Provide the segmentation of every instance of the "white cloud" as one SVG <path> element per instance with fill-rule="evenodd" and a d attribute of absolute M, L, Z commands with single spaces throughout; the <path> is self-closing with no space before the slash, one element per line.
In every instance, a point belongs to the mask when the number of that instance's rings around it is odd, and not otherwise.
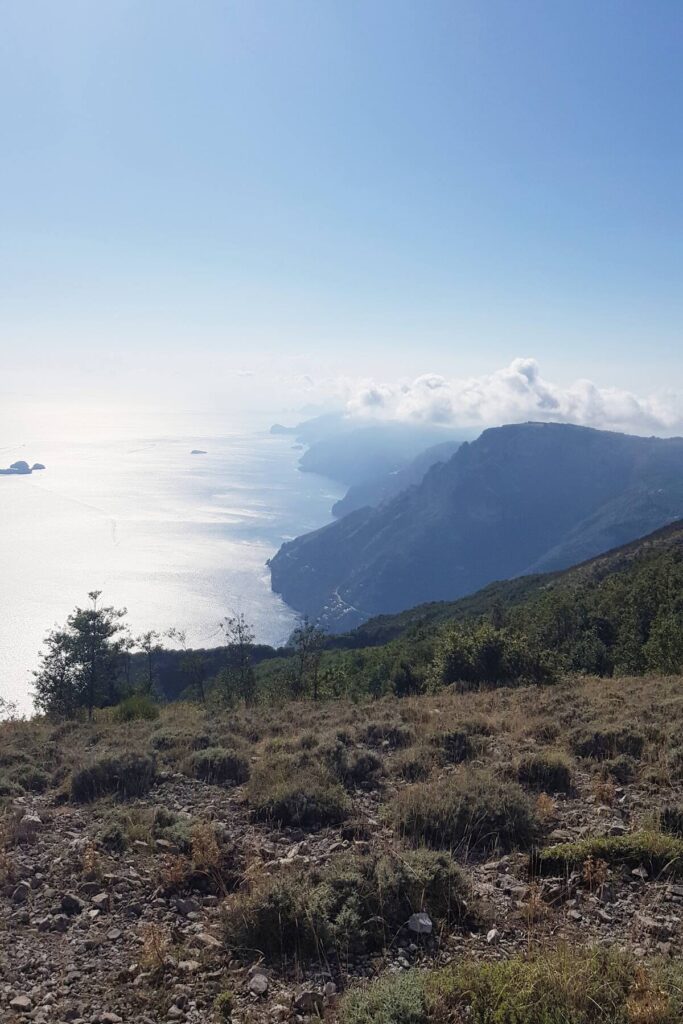
<path fill-rule="evenodd" d="M 348 414 L 353 416 L 460 426 L 491 426 L 528 420 L 561 421 L 607 429 L 625 430 L 637 433 L 672 433 L 683 430 L 683 396 L 674 393 L 643 396 L 612 387 L 600 387 L 590 380 L 580 379 L 568 387 L 562 387 L 543 379 L 537 361 L 530 358 L 516 358 L 510 365 L 491 374 L 475 378 L 450 380 L 435 374 L 425 374 L 408 383 L 393 385 L 367 381 L 356 387 L 346 406 Z"/>

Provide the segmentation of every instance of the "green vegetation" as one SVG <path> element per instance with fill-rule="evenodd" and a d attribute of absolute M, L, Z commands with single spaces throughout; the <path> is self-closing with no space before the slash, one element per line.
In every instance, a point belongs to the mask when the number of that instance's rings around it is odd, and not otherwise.
<path fill-rule="evenodd" d="M 587 838 L 576 842 L 557 845 L 539 851 L 533 861 L 542 875 L 561 875 L 575 869 L 580 869 L 588 859 L 604 861 L 608 866 L 620 866 L 631 869 L 643 867 L 651 874 L 659 876 L 679 877 L 683 875 L 683 839 L 663 833 L 643 830 L 629 835 Z"/>
<path fill-rule="evenodd" d="M 343 788 L 328 769 L 315 763 L 302 763 L 281 755 L 265 757 L 252 774 L 248 787 L 249 805 L 254 819 L 314 829 L 329 825 L 337 824 L 345 819 L 349 812 L 349 804 Z"/>
<path fill-rule="evenodd" d="M 571 766 L 566 756 L 556 750 L 550 750 L 525 757 L 519 763 L 517 769 L 518 780 L 522 785 L 534 790 L 542 791 L 548 793 L 568 793 L 571 789 Z"/>
<path fill-rule="evenodd" d="M 188 759 L 188 772 L 195 777 L 209 783 L 220 785 L 238 785 L 246 781 L 249 776 L 249 765 L 247 759 L 234 751 L 219 747 L 211 747 L 194 752 Z"/>
<path fill-rule="evenodd" d="M 381 950 L 414 913 L 427 910 L 434 920 L 449 928 L 473 919 L 473 912 L 468 907 L 469 885 L 463 872 L 448 854 L 420 850 L 377 856 L 338 856 L 320 871 L 308 873 L 291 869 L 285 875 L 260 878 L 250 893 L 236 896 L 226 908 L 224 916 L 224 939 L 231 950 L 240 953 L 256 950 L 271 958 L 292 962 L 333 948 L 339 956 Z"/>
<path fill-rule="evenodd" d="M 345 996 L 340 1009 L 340 1021 L 344 1024 L 437 1024 L 444 1021 L 466 1020 L 472 1024 L 677 1024 L 683 1012 L 683 974 L 679 965 L 665 962 L 644 963 L 616 950 L 561 948 L 550 953 L 527 958 L 517 957 L 492 963 L 464 960 L 454 967 L 424 975 L 414 972 L 386 978 L 363 989 L 352 990 Z"/>
<path fill-rule="evenodd" d="M 90 802 L 110 793 L 120 799 L 128 799 L 145 795 L 154 784 L 156 773 L 155 764 L 152 758 L 131 754 L 118 757 L 109 757 L 96 761 L 74 773 L 71 782 L 71 798 L 77 802 Z"/>
<path fill-rule="evenodd" d="M 498 780 L 493 774 L 480 771 L 457 776 L 451 776 L 426 783 L 417 783 L 400 791 L 395 799 L 391 810 L 394 823 L 399 833 L 418 843 L 426 843 L 432 847 L 456 850 L 461 854 L 471 851 L 490 852 L 497 849 L 505 852 L 517 848 L 528 849 L 538 833 L 538 825 L 530 801 L 518 785 Z"/>

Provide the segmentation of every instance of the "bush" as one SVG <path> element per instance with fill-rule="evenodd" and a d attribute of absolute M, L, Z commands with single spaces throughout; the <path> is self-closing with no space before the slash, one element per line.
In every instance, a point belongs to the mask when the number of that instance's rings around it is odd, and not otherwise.
<path fill-rule="evenodd" d="M 120 703 L 114 710 L 114 718 L 118 721 L 123 722 L 127 722 L 135 720 L 156 720 L 159 716 L 159 707 L 150 697 L 142 694 L 133 694 Z"/>
<path fill-rule="evenodd" d="M 414 734 L 408 726 L 374 722 L 367 725 L 361 738 L 368 744 L 376 746 L 383 746 L 394 749 L 410 746 L 414 741 Z"/>
<path fill-rule="evenodd" d="M 538 823 L 529 799 L 518 785 L 498 780 L 487 773 L 478 772 L 462 776 L 441 779 L 433 783 L 413 785 L 400 792 L 395 799 L 392 810 L 395 825 L 400 832 L 418 843 L 423 842 L 438 848 L 447 848 L 465 853 L 471 850 L 486 852 L 530 847 L 538 833 Z"/>
<path fill-rule="evenodd" d="M 432 680 L 436 685 L 454 685 L 462 691 L 484 685 L 507 685 L 538 684 L 552 681 L 555 674 L 546 652 L 535 649 L 526 636 L 504 629 L 496 629 L 487 622 L 476 625 L 453 625 L 446 629 L 438 640 L 431 670 Z"/>
<path fill-rule="evenodd" d="M 333 745 L 319 752 L 329 768 L 346 788 L 358 788 L 373 789 L 378 785 L 378 777 L 382 768 L 382 760 L 373 752 L 358 750 L 351 751 L 342 742 L 338 742 Z M 310 762 L 305 760 L 300 762 L 302 765 Z"/>
<path fill-rule="evenodd" d="M 77 802 L 89 802 L 109 794 L 113 795 L 119 799 L 126 799 L 143 796 L 150 790 L 156 779 L 156 771 L 154 759 L 142 755 L 128 754 L 117 758 L 113 757 L 105 758 L 75 772 L 71 781 L 71 798 Z"/>
<path fill-rule="evenodd" d="M 578 756 L 598 760 L 614 759 L 618 754 L 624 754 L 637 759 L 641 757 L 645 741 L 645 737 L 641 734 L 630 729 L 613 729 L 607 730 L 581 731 L 575 734 L 572 741 L 573 749 Z"/>
<path fill-rule="evenodd" d="M 660 816 L 660 827 L 662 831 L 668 834 L 683 838 L 683 807 L 679 806 L 668 806 L 663 809 Z"/>
<path fill-rule="evenodd" d="M 426 1019 L 434 1022 L 465 1019 L 471 1024 L 623 1024 L 676 1024 L 683 1009 L 680 967 L 673 965 L 647 965 L 615 949 L 561 949 L 529 959 L 518 956 L 491 964 L 462 959 L 455 967 L 433 973 L 425 982 Z"/>
<path fill-rule="evenodd" d="M 570 843 L 561 844 L 539 851 L 532 866 L 544 875 L 563 875 L 570 871 L 581 868 L 588 859 L 602 860 L 609 865 L 630 868 L 645 867 L 650 874 L 671 877 L 683 876 L 683 840 L 670 835 L 651 831 L 641 831 L 623 836 L 589 838 Z"/>
<path fill-rule="evenodd" d="M 423 781 L 429 777 L 435 762 L 435 750 L 431 748 L 420 746 L 397 755 L 394 764 L 394 769 L 399 776 L 409 782 Z"/>
<path fill-rule="evenodd" d="M 257 820 L 269 820 L 281 825 L 297 826 L 312 829 L 340 823 L 347 817 L 350 809 L 347 797 L 340 783 L 322 766 L 311 764 L 302 765 L 293 760 L 281 756 L 264 759 L 253 773 L 249 785 L 248 794 L 252 815 Z"/>
<path fill-rule="evenodd" d="M 442 749 L 446 762 L 453 764 L 459 764 L 473 757 L 476 752 L 477 748 L 467 731 L 463 730 L 457 730 L 452 732 L 447 733 L 434 737 L 434 743 Z"/>
<path fill-rule="evenodd" d="M 43 771 L 34 765 L 24 765 L 12 772 L 12 779 L 26 792 L 42 793 L 48 788 L 50 780 L 48 775 Z"/>
<path fill-rule="evenodd" d="M 519 764 L 517 770 L 518 781 L 523 785 L 533 790 L 551 793 L 568 793 L 571 788 L 571 768 L 566 758 L 556 750 L 527 756 Z"/>
<path fill-rule="evenodd" d="M 213 747 L 197 751 L 190 756 L 188 763 L 188 772 L 194 777 L 215 785 L 238 785 L 246 782 L 249 777 L 249 765 L 246 759 L 235 752 L 221 747 Z"/>
<path fill-rule="evenodd" d="M 614 779 L 618 783 L 623 785 L 632 782 L 636 776 L 637 772 L 637 763 L 634 758 L 626 754 L 622 754 L 615 758 L 607 759 L 601 763 L 601 769 Z"/>
<path fill-rule="evenodd" d="M 424 991 L 424 980 L 418 972 L 411 971 L 386 977 L 362 989 L 352 989 L 344 996 L 340 1006 L 339 1019 L 343 1024 L 424 1024 L 427 1018 L 427 1012 Z"/>
<path fill-rule="evenodd" d="M 469 885 L 462 871 L 449 855 L 423 850 L 394 855 L 357 857 L 341 856 L 331 861 L 321 870 L 309 875 L 290 872 L 283 876 L 261 877 L 250 894 L 238 896 L 225 914 L 224 931 L 227 944 L 233 950 L 258 950 L 264 955 L 284 961 L 317 955 L 332 948 L 341 956 L 378 951 L 391 941 L 413 913 L 424 910 L 435 920 L 447 926 L 473 919 L 468 907 Z"/>

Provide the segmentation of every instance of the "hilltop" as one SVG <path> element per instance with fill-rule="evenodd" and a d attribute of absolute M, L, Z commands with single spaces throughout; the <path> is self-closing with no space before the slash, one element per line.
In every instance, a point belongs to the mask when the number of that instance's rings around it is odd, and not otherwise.
<path fill-rule="evenodd" d="M 113 1024 L 122 1021 L 249 1022 L 337 1020 L 342 1024 L 436 1024 L 450 1005 L 454 1020 L 485 1024 L 494 1005 L 510 1019 L 537 1024 L 531 1010 L 541 996 L 555 1008 L 550 1020 L 674 1023 L 680 1015 L 683 885 L 682 679 L 569 679 L 550 687 L 502 688 L 463 695 L 449 688 L 437 694 L 353 704 L 343 700 L 224 711 L 185 703 L 133 718 L 115 709 L 98 711 L 94 722 L 18 722 L 1 724 L 2 845 L 0 851 L 0 1015 L 2 1019 Z M 580 1016 L 583 998 L 603 1015 Z"/>

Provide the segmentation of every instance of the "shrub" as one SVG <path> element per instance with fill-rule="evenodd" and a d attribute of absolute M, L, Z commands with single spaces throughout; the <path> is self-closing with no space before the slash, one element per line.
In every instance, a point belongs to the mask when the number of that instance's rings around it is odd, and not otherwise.
<path fill-rule="evenodd" d="M 435 750 L 431 748 L 421 746 L 407 750 L 397 755 L 394 765 L 394 769 L 399 776 L 409 782 L 416 782 L 426 780 L 430 774 L 435 762 Z"/>
<path fill-rule="evenodd" d="M 404 725 L 374 722 L 367 725 L 361 737 L 368 745 L 383 746 L 394 749 L 410 746 L 414 741 L 414 735 L 411 729 Z"/>
<path fill-rule="evenodd" d="M 188 763 L 189 774 L 208 783 L 219 785 L 238 785 L 244 783 L 249 778 L 249 766 L 247 760 L 234 751 L 219 747 L 213 747 L 197 751 L 190 756 Z"/>
<path fill-rule="evenodd" d="M 425 1024 L 427 1013 L 424 991 L 424 980 L 418 972 L 412 971 L 386 977 L 362 989 L 352 989 L 344 996 L 340 1006 L 339 1018 L 342 1024 Z"/>
<path fill-rule="evenodd" d="M 646 738 L 642 734 L 629 729 L 612 729 L 608 730 L 582 731 L 575 733 L 572 743 L 574 751 L 578 756 L 598 760 L 604 760 L 614 758 L 620 754 L 625 754 L 637 759 L 641 756 Z"/>
<path fill-rule="evenodd" d="M 12 773 L 12 778 L 23 790 L 29 792 L 42 793 L 48 788 L 50 780 L 48 775 L 45 772 L 34 765 L 23 765 Z"/>
<path fill-rule="evenodd" d="M 227 945 L 234 950 L 254 950 L 283 961 L 316 955 L 332 948 L 340 955 L 379 951 L 390 941 L 414 912 L 425 910 L 437 921 L 449 926 L 473 918 L 467 906 L 470 885 L 462 871 L 449 855 L 422 850 L 395 854 L 362 857 L 342 856 L 331 861 L 321 870 L 309 875 L 300 872 L 272 877 L 261 877 L 251 893 L 238 896 L 224 915 L 224 932 Z"/>
<path fill-rule="evenodd" d="M 382 768 L 382 761 L 374 752 L 358 750 L 349 750 L 347 746 L 338 742 L 327 748 L 323 749 L 320 753 L 329 768 L 346 788 L 352 788 L 359 787 L 367 789 L 375 788 L 378 783 L 378 777 Z M 301 765 L 311 763 L 310 761 L 300 761 Z"/>
<path fill-rule="evenodd" d="M 520 685 L 524 683 L 543 683 L 553 681 L 554 671 L 548 659 L 547 653 L 535 649 L 527 637 L 506 629 L 496 629 L 487 622 L 474 625 L 454 625 L 447 628 L 438 640 L 431 672 L 433 682 L 437 685 L 454 685 L 462 691 L 484 685 Z"/>
<path fill-rule="evenodd" d="M 433 1022 L 465 1019 L 471 1024 L 623 1024 L 674 1024 L 681 1019 L 681 970 L 674 965 L 646 965 L 617 950 L 561 948 L 555 951 L 529 959 L 518 956 L 491 964 L 464 959 L 455 966 L 428 976 L 425 984 L 426 1018 Z"/>
<path fill-rule="evenodd" d="M 104 758 L 75 772 L 71 781 L 71 798 L 77 802 L 89 802 L 110 793 L 119 799 L 126 799 L 143 796 L 149 791 L 156 779 L 156 770 L 153 758 L 135 754 Z"/>
<path fill-rule="evenodd" d="M 438 848 L 448 848 L 465 852 L 469 850 L 490 851 L 497 849 L 507 851 L 517 847 L 528 848 L 538 833 L 538 823 L 529 799 L 518 785 L 498 780 L 487 773 L 478 772 L 463 776 L 441 779 L 435 782 L 410 786 L 397 795 L 392 808 L 394 822 L 399 831 L 418 843 L 423 842 Z"/>
<path fill-rule="evenodd" d="M 560 753 L 556 751 L 548 751 L 531 755 L 520 761 L 517 770 L 518 781 L 523 785 L 533 790 L 551 793 L 568 793 L 571 788 L 571 768 L 566 758 Z"/>
<path fill-rule="evenodd" d="M 249 785 L 248 794 L 252 815 L 257 820 L 269 820 L 281 825 L 290 825 L 313 829 L 340 823 L 347 817 L 349 810 L 348 799 L 341 785 L 328 770 L 321 766 L 312 764 L 301 765 L 290 758 L 264 758 L 252 775 Z"/>
<path fill-rule="evenodd" d="M 544 875 L 565 874 L 569 871 L 581 868 L 588 859 L 601 860 L 611 866 L 622 866 L 628 868 L 645 867 L 651 874 L 675 877 L 683 876 L 683 840 L 660 832 L 641 831 L 623 836 L 595 837 L 558 845 L 539 851 L 535 858 L 534 865 Z"/>
<path fill-rule="evenodd" d="M 445 759 L 448 763 L 457 764 L 461 763 L 473 757 L 477 749 L 468 732 L 464 730 L 457 730 L 434 737 L 434 743 L 442 749 Z"/>
<path fill-rule="evenodd" d="M 683 807 L 679 806 L 668 806 L 663 809 L 660 816 L 660 826 L 662 831 L 668 834 L 683 838 Z"/>
<path fill-rule="evenodd" d="M 622 785 L 633 781 L 637 773 L 637 763 L 635 759 L 627 754 L 622 754 L 617 757 L 605 760 L 601 764 L 601 769 L 617 782 Z"/>
<path fill-rule="evenodd" d="M 127 722 L 135 720 L 156 720 L 159 716 L 159 707 L 150 697 L 142 694 L 133 694 L 120 703 L 114 710 L 114 716 L 117 721 L 123 722 Z"/>

